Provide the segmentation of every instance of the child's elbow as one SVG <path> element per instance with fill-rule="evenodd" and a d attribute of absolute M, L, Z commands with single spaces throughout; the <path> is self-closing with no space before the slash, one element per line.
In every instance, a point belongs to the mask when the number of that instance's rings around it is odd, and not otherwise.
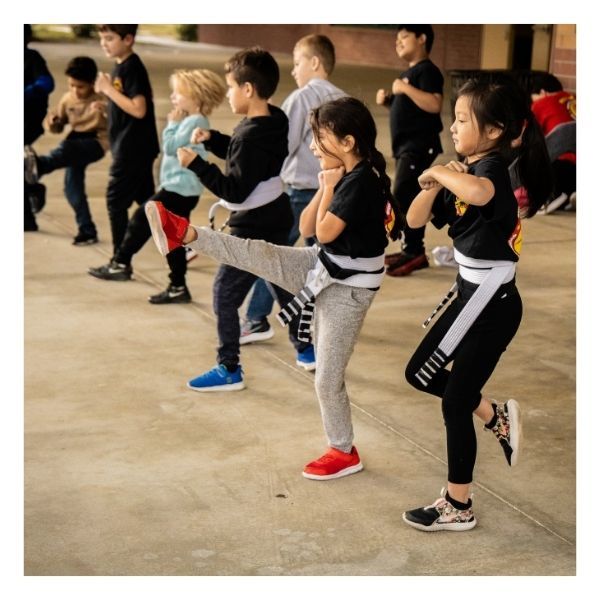
<path fill-rule="evenodd" d="M 422 227 L 426 225 L 427 221 L 423 222 L 423 220 L 417 216 L 409 213 L 406 216 L 406 223 L 408 227 L 414 229 Z"/>

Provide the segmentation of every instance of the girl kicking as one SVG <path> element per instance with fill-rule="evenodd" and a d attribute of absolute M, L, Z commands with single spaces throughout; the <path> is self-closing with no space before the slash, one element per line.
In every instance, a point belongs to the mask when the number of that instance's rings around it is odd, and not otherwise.
<path fill-rule="evenodd" d="M 386 227 L 392 238 L 397 237 L 401 223 L 393 221 L 392 197 L 384 159 L 375 146 L 376 126 L 368 109 L 358 100 L 347 97 L 324 104 L 312 112 L 311 123 L 314 137 L 311 148 L 321 162 L 320 188 L 300 217 L 300 230 L 303 237 L 317 236 L 319 246 L 297 248 L 275 245 L 259 240 L 243 239 L 213 231 L 206 227 L 189 226 L 188 221 L 167 211 L 160 202 L 148 202 L 146 210 L 155 242 L 163 256 L 185 244 L 221 262 L 248 271 L 298 295 L 279 313 L 280 322 L 286 323 L 301 312 L 300 335 L 308 337 L 314 310 L 314 340 L 316 356 L 315 385 L 329 447 L 325 454 L 305 467 L 302 474 L 309 479 L 328 480 L 359 472 L 363 467 L 353 441 L 350 402 L 346 391 L 345 372 L 367 311 L 384 276 L 384 250 L 387 244 Z"/>
<path fill-rule="evenodd" d="M 519 460 L 521 429 L 519 405 L 514 399 L 500 405 L 482 396 L 481 391 L 519 327 L 522 314 L 521 299 L 515 283 L 515 269 L 521 249 L 521 228 L 517 202 L 511 188 L 508 165 L 516 153 L 516 167 L 531 201 L 526 217 L 531 217 L 548 198 L 551 191 L 550 167 L 543 137 L 530 111 L 526 97 L 510 79 L 468 81 L 461 89 L 455 107 L 455 120 L 451 128 L 455 149 L 466 161 L 430 167 L 418 178 L 422 190 L 412 203 L 407 215 L 408 226 L 418 228 L 431 221 L 438 228 L 449 225 L 448 233 L 454 242 L 454 256 L 459 266 L 457 281 L 442 304 L 457 290 L 457 296 L 422 341 L 407 365 L 405 378 L 417 389 L 442 398 L 442 410 L 446 429 L 448 464 L 448 482 L 439 499 L 430 505 L 405 512 L 403 518 L 407 524 L 424 531 L 446 530 L 461 531 L 476 527 L 469 491 L 476 457 L 476 438 L 472 414 L 477 415 L 500 442 L 510 467 Z"/>

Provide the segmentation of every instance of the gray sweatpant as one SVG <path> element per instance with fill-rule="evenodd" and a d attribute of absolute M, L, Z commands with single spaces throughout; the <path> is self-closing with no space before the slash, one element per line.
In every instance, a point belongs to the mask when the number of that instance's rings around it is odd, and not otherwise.
<path fill-rule="evenodd" d="M 350 405 L 345 383 L 345 372 L 366 314 L 376 292 L 371 290 L 333 283 L 318 294 L 315 301 L 314 326 L 315 330 L 314 339 L 316 359 L 315 387 L 320 406 L 325 432 L 330 446 L 345 452 L 350 452 L 353 444 L 353 434 Z M 318 248 L 314 246 L 308 247 L 288 247 L 275 245 L 261 240 L 244 239 L 214 231 L 206 227 L 195 228 L 199 238 L 188 246 L 220 262 L 252 273 L 295 294 L 304 287 L 307 274 L 316 264 Z"/>

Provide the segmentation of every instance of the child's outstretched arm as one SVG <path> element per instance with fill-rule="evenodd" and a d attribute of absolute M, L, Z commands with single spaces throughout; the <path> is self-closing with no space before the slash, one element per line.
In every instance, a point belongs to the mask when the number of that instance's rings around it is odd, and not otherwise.
<path fill-rule="evenodd" d="M 419 183 L 422 189 L 428 189 L 436 183 L 449 190 L 464 202 L 477 206 L 482 206 L 488 203 L 493 197 L 495 193 L 494 185 L 490 179 L 483 177 L 479 177 L 466 173 L 467 166 L 456 161 L 452 161 L 446 165 L 437 165 L 426 170 L 422 174 L 419 178 Z"/>

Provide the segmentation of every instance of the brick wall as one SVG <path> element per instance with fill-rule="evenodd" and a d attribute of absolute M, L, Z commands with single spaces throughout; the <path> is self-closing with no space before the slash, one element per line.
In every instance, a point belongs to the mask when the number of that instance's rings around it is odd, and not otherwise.
<path fill-rule="evenodd" d="M 270 51 L 291 53 L 297 39 L 310 33 L 318 33 L 329 36 L 335 46 L 338 62 L 390 67 L 402 66 L 395 52 L 396 31 L 392 30 L 378 30 L 369 28 L 315 25 L 284 24 L 280 25 L 254 24 L 256 25 L 198 25 L 198 40 L 201 42 L 226 46 L 243 47 L 259 44 Z M 481 25 L 434 25 L 435 39 L 431 58 L 442 70 L 457 69 L 477 69 L 480 65 Z"/>
<path fill-rule="evenodd" d="M 576 26 L 568 24 L 560 24 L 554 26 L 552 48 L 549 71 L 555 75 L 561 82 L 566 91 L 576 92 Z"/>
<path fill-rule="evenodd" d="M 556 48 L 553 53 L 550 70 L 561 82 L 565 90 L 575 92 L 576 90 L 576 50 L 574 49 Z"/>

